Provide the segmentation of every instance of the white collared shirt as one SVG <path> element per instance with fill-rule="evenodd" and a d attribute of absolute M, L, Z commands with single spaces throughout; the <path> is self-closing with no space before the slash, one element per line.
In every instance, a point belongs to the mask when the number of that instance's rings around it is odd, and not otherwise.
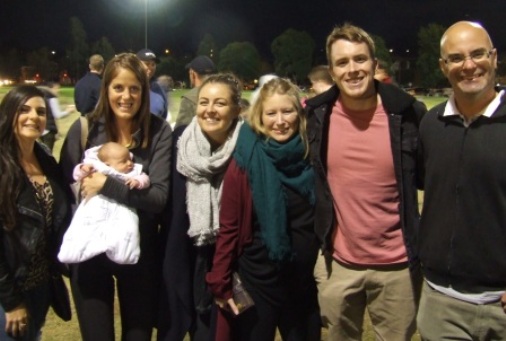
<path fill-rule="evenodd" d="M 469 125 L 479 117 L 483 115 L 483 116 L 490 117 L 495 113 L 501 102 L 501 99 L 505 91 L 506 90 L 501 90 L 496 96 L 488 105 L 487 107 L 471 119 L 467 119 L 465 116 L 460 113 L 456 105 L 455 100 L 454 94 L 452 94 L 446 104 L 443 116 L 455 116 L 455 115 L 459 116 L 463 119 L 463 123 L 465 127 L 469 127 Z"/>

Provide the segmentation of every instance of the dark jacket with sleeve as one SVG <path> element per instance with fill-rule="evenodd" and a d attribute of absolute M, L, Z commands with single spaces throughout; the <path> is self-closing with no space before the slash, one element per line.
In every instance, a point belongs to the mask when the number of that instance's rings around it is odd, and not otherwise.
<path fill-rule="evenodd" d="M 194 87 L 183 95 L 180 104 L 180 108 L 176 120 L 175 127 L 183 126 L 184 125 L 188 125 L 196 114 L 196 110 L 199 88 L 200 87 Z"/>
<path fill-rule="evenodd" d="M 21 191 L 17 199 L 18 215 L 17 224 L 14 230 L 10 232 L 4 230 L 2 221 L 0 219 L 0 302 L 5 311 L 9 311 L 20 305 L 23 301 L 23 295 L 19 288 L 27 277 L 27 269 L 31 255 L 35 250 L 35 243 L 45 231 L 45 218 L 41 207 L 37 201 L 35 189 L 26 176 L 21 183 Z M 71 212 L 70 205 L 73 200 L 69 187 L 65 182 L 61 171 L 53 157 L 46 152 L 37 142 L 35 148 L 35 154 L 52 189 L 54 202 L 53 204 L 52 225 L 48 227 L 47 244 L 51 270 L 56 276 L 62 268 L 57 259 L 57 254 L 59 250 L 63 236 L 70 222 Z"/>
<path fill-rule="evenodd" d="M 77 82 L 75 86 L 74 97 L 76 108 L 82 115 L 86 115 L 94 110 L 98 101 L 100 94 L 101 82 L 101 78 L 99 74 L 93 72 L 89 72 Z"/>
<path fill-rule="evenodd" d="M 169 106 L 167 94 L 160 85 L 156 81 L 152 81 L 150 84 L 150 91 L 152 91 L 160 96 L 162 100 L 160 105 L 161 107 L 161 115 L 157 115 L 165 119 L 166 119 L 168 114 L 168 108 Z"/>
<path fill-rule="evenodd" d="M 142 148 L 140 144 L 142 140 L 142 132 L 138 131 L 133 136 L 137 146 L 129 150 L 134 156 L 134 162 L 142 164 L 144 172 L 149 176 L 151 184 L 148 188 L 141 190 L 131 190 L 121 181 L 109 175 L 99 194 L 103 195 L 121 204 L 137 209 L 139 222 L 141 257 L 150 255 L 150 259 L 155 257 L 157 250 L 154 244 L 158 237 L 159 215 L 165 207 L 169 188 L 170 162 L 170 152 L 172 140 L 172 130 L 169 124 L 155 115 L 151 115 L 149 142 L 147 148 Z M 60 161 L 68 184 L 73 182 L 72 172 L 75 166 L 82 161 L 83 152 L 81 148 L 81 126 L 80 121 L 76 120 L 69 130 L 61 151 Z M 102 118 L 96 122 L 90 123 L 86 149 L 109 142 L 105 130 L 104 122 Z"/>
<path fill-rule="evenodd" d="M 158 327 L 158 340 L 183 340 L 190 329 L 195 317 L 192 280 L 194 259 L 192 250 L 193 244 L 187 233 L 190 224 L 186 208 L 186 177 L 177 171 L 177 142 L 187 125 L 175 128 L 173 136 L 173 146 L 171 153 L 172 162 L 170 172 L 171 176 L 169 198 L 163 215 L 162 230 L 162 238 L 164 243 L 163 268 L 163 283 L 161 291 L 160 313 Z"/>
<path fill-rule="evenodd" d="M 417 170 L 416 163 L 417 159 L 418 127 L 420 119 L 426 110 L 425 105 L 395 86 L 375 81 L 375 86 L 388 116 L 391 143 L 395 174 L 400 200 L 399 212 L 403 236 L 411 269 L 417 268 L 418 262 L 416 243 L 419 224 L 417 189 Z M 332 241 L 333 231 L 336 225 L 336 215 L 334 211 L 332 194 L 327 179 L 327 171 L 326 158 L 328 150 L 328 130 L 330 117 L 333 106 L 339 96 L 339 89 L 335 85 L 327 91 L 306 101 L 306 111 L 308 119 L 308 137 L 310 145 L 310 157 L 316 173 L 316 187 L 315 230 L 321 242 L 324 253 L 328 255 L 332 253 Z"/>
<path fill-rule="evenodd" d="M 171 186 L 169 194 L 169 199 L 164 215 L 165 220 L 162 225 L 162 234 L 165 241 L 163 264 L 163 280 L 162 297 L 158 330 L 158 340 L 184 340 L 187 333 L 192 334 L 196 333 L 201 335 L 213 332 L 214 324 L 212 320 L 209 326 L 197 325 L 197 316 L 209 314 L 209 309 L 212 304 L 212 296 L 209 292 L 204 277 L 214 253 L 214 244 L 196 247 L 187 233 L 190 225 L 186 202 L 187 200 L 186 177 L 177 171 L 177 161 L 178 149 L 177 143 L 187 126 L 183 125 L 174 129 L 174 146 L 172 151 Z"/>
<path fill-rule="evenodd" d="M 491 117 L 480 116 L 466 128 L 460 116 L 443 116 L 446 102 L 431 109 L 425 116 L 420 125 L 420 153 L 424 168 L 424 199 L 419 239 L 420 247 L 420 258 L 424 275 L 432 283 L 466 293 L 481 293 L 487 291 L 500 291 L 506 289 L 506 150 L 505 146 L 506 128 L 506 95 L 503 95 L 500 105 Z"/>

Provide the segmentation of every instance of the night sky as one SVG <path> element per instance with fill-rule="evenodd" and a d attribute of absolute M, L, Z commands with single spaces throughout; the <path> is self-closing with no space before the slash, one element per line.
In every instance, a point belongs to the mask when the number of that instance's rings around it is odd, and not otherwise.
<path fill-rule="evenodd" d="M 479 20 L 489 32 L 499 52 L 506 50 L 506 0 L 308 0 L 148 0 L 148 46 L 158 54 L 167 48 L 177 55 L 194 54 L 204 34 L 211 33 L 221 49 L 231 41 L 249 41 L 254 43 L 265 58 L 270 59 L 270 45 L 273 39 L 288 28 L 307 31 L 314 38 L 318 50 L 323 51 L 326 36 L 334 26 L 348 21 L 384 38 L 388 46 L 396 52 L 409 50 L 414 53 L 417 47 L 418 28 L 432 22 L 447 26 L 459 20 Z M 0 0 L 0 52 L 12 47 L 30 50 L 45 46 L 62 53 L 69 40 L 69 18 L 76 15 L 81 21 L 91 43 L 105 35 L 118 53 L 127 50 L 136 51 L 144 46 L 144 34 L 145 0 Z"/>

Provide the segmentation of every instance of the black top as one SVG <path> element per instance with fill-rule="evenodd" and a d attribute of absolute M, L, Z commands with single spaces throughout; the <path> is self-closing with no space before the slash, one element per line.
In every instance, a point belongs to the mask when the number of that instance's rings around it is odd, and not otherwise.
<path fill-rule="evenodd" d="M 481 115 L 466 128 L 458 115 L 443 116 L 446 102 L 431 109 L 423 119 L 420 125 L 420 152 L 424 168 L 424 199 L 419 239 L 419 252 L 425 277 L 433 283 L 467 293 L 480 293 L 486 291 L 497 291 L 506 289 L 506 256 L 504 249 L 506 242 L 506 150 L 503 145 L 506 132 L 506 95 L 501 99 L 501 103 L 491 118 Z"/>
<path fill-rule="evenodd" d="M 252 244 L 245 247 L 243 253 L 239 259 L 239 273 L 247 291 L 255 291 L 270 303 L 276 305 L 281 305 L 289 299 L 306 291 L 314 285 L 313 271 L 318 253 L 319 244 L 314 231 L 314 210 L 306 198 L 285 186 L 284 189 L 286 194 L 288 231 L 292 244 L 293 259 L 285 263 L 278 263 L 269 259 L 267 249 L 264 245 L 256 215 L 254 215 L 254 236 Z"/>

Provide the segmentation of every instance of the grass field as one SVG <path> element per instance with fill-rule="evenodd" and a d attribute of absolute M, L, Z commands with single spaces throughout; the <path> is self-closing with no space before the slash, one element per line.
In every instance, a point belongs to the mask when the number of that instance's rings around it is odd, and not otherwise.
<path fill-rule="evenodd" d="M 48 315 L 46 325 L 43 330 L 43 334 L 42 341 L 69 341 L 80 340 L 80 336 L 78 328 L 77 319 L 74 311 L 73 319 L 69 322 L 64 322 L 57 318 L 51 310 Z M 59 152 L 64 138 L 70 126 L 78 117 L 79 113 L 74 113 L 56 121 L 59 131 L 59 135 L 55 144 L 55 157 L 59 158 Z M 175 120 L 179 107 L 181 96 L 186 90 L 175 90 L 170 93 L 170 111 L 172 115 L 172 121 L 176 121 Z M 73 99 L 73 88 L 62 88 L 60 91 L 60 96 L 59 100 L 61 105 L 74 104 Z M 363 340 L 367 341 L 371 341 L 375 340 L 374 333 L 366 315 L 365 330 Z M 445 99 L 440 97 L 419 97 L 429 108 L 439 103 Z M 116 340 L 120 340 L 120 322 L 118 317 L 115 321 L 116 331 Z M 0 88 L 0 100 L 10 88 Z M 244 92 L 242 96 L 249 100 L 250 92 Z M 418 341 L 421 339 L 416 335 L 411 340 Z M 116 304 L 116 316 L 118 313 L 118 308 Z M 323 330 L 323 336 L 325 336 L 325 330 Z M 278 336 L 277 340 L 281 340 Z"/>

